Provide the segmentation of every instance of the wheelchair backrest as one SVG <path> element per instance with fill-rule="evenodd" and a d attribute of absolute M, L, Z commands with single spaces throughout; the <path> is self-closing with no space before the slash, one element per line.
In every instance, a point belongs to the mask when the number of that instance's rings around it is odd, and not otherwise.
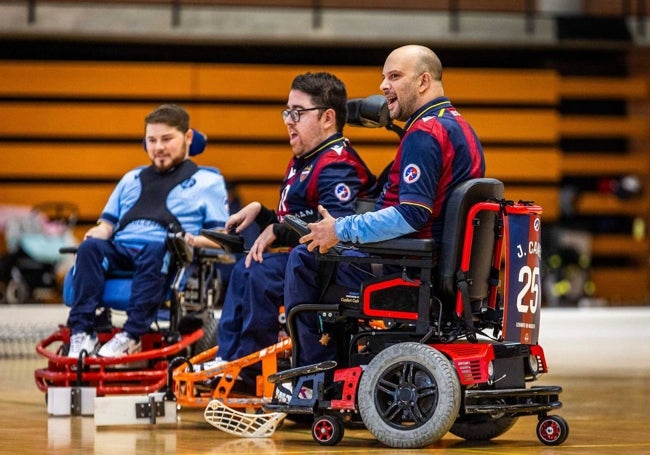
<path fill-rule="evenodd" d="M 465 234 L 467 218 L 471 208 L 476 204 L 491 199 L 502 199 L 504 194 L 504 186 L 502 182 L 496 179 L 488 178 L 478 178 L 461 183 L 453 189 L 447 203 L 438 264 L 439 268 L 438 283 L 438 289 L 444 299 L 455 299 L 457 291 L 458 273 L 461 267 L 465 238 Z M 469 270 L 465 270 L 468 286 L 468 295 L 471 300 L 482 299 L 487 296 L 489 289 L 489 279 L 492 267 L 492 263 L 495 244 L 495 235 L 494 231 L 495 213 L 490 211 L 479 211 L 475 217 Z"/>

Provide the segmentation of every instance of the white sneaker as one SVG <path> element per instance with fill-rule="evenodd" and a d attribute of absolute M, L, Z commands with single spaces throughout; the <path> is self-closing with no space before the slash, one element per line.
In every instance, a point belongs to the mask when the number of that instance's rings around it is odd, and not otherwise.
<path fill-rule="evenodd" d="M 292 398 L 293 392 L 293 387 L 291 383 L 282 383 L 277 386 L 275 390 L 274 398 L 280 403 L 284 404 L 288 404 Z M 313 394 L 312 390 L 306 387 L 302 387 L 299 392 L 297 398 L 300 399 L 311 399 Z"/>
<path fill-rule="evenodd" d="M 215 359 L 207 361 L 199 364 L 195 364 L 191 367 L 193 372 L 198 372 L 217 368 L 229 362 L 224 360 L 220 357 L 216 357 Z"/>
<path fill-rule="evenodd" d="M 103 357 L 117 357 L 124 356 L 136 353 L 142 350 L 141 341 L 137 341 L 130 337 L 128 333 L 123 331 L 118 333 L 100 348 L 97 355 Z"/>
<path fill-rule="evenodd" d="M 95 333 L 91 334 L 83 332 L 78 332 L 80 333 L 75 333 L 70 336 L 70 344 L 68 352 L 66 357 L 75 358 L 79 358 L 80 353 L 84 350 L 86 351 L 88 355 L 94 355 L 96 349 L 98 345 L 98 339 Z"/>

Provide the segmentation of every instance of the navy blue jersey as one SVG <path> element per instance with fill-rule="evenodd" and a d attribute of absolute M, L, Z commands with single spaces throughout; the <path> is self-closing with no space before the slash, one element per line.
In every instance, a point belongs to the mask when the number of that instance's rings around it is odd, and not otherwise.
<path fill-rule="evenodd" d="M 292 158 L 289 162 L 281 190 L 277 213 L 280 222 L 286 214 L 294 214 L 310 222 L 318 220 L 317 208 L 319 204 L 325 207 L 333 217 L 351 215 L 355 213 L 355 198 L 368 196 L 374 190 L 375 178 L 346 138 L 339 133 L 331 136 L 312 151 L 298 158 Z"/>
<path fill-rule="evenodd" d="M 415 211 L 404 210 L 403 214 L 407 222 L 418 230 L 411 235 L 415 237 L 440 239 L 442 228 L 441 215 L 444 211 L 449 193 L 454 186 L 463 181 L 474 178 L 479 178 L 485 176 L 485 163 L 482 147 L 475 132 L 446 97 L 440 97 L 419 109 L 408 121 L 405 126 L 405 132 L 390 170 L 387 181 L 377 202 L 377 208 L 405 205 L 425 208 L 429 215 L 423 227 L 418 227 L 419 221 L 409 219 L 409 214 Z"/>

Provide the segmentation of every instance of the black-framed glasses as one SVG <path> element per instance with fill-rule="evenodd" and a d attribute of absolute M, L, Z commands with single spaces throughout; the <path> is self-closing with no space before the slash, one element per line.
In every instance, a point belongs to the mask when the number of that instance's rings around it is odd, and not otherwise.
<path fill-rule="evenodd" d="M 314 110 L 329 109 L 324 106 L 319 106 L 321 107 L 316 107 L 300 109 L 287 109 L 282 111 L 282 117 L 285 122 L 289 117 L 294 123 L 298 123 L 300 120 L 301 113 Z"/>

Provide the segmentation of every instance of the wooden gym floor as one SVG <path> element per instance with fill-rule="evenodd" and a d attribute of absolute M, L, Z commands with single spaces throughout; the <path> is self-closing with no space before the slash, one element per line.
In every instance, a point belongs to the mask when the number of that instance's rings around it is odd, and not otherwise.
<path fill-rule="evenodd" d="M 564 390 L 560 397 L 565 407 L 556 412 L 568 421 L 570 428 L 569 437 L 563 445 L 556 447 L 543 446 L 535 435 L 536 417 L 521 417 L 511 430 L 490 442 L 470 443 L 449 434 L 432 446 L 417 450 L 404 450 L 387 448 L 378 443 L 369 432 L 362 428 L 347 428 L 342 442 L 333 447 L 321 446 L 312 440 L 308 426 L 286 421 L 271 438 L 259 439 L 238 438 L 215 429 L 204 420 L 202 410 L 181 409 L 178 424 L 122 426 L 96 428 L 92 417 L 48 417 L 44 396 L 34 385 L 33 370 L 44 365 L 44 360 L 33 356 L 22 358 L 4 358 L 0 360 L 0 453 L 15 454 L 108 454 L 112 455 L 141 454 L 251 454 L 262 455 L 341 454 L 509 454 L 622 454 L 650 454 L 650 308 L 632 310 L 612 309 L 553 310 L 543 313 L 541 343 L 545 350 L 551 371 L 537 383 L 560 385 Z"/>

